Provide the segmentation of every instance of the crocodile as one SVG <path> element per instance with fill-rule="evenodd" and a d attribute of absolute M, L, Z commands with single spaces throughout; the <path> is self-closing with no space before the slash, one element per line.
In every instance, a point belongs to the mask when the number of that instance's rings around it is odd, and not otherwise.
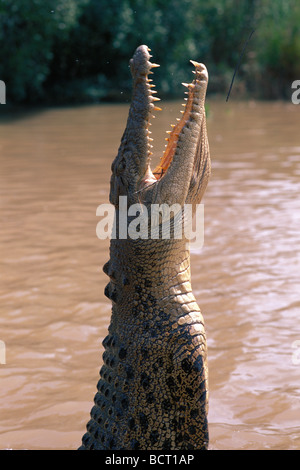
<path fill-rule="evenodd" d="M 151 170 L 152 140 L 149 125 L 154 111 L 159 110 L 152 80 L 149 76 L 157 65 L 151 62 L 150 49 L 144 45 L 137 48 L 129 64 L 134 84 L 127 123 L 116 158 L 112 164 L 109 199 L 115 210 L 115 236 L 110 239 L 110 258 L 102 270 L 111 278 L 104 293 L 112 302 L 112 311 L 108 334 L 103 341 L 103 363 L 86 431 L 79 450 L 208 450 L 208 373 L 206 337 L 203 316 L 192 292 L 190 265 L 190 249 L 187 237 L 163 236 L 161 230 L 156 238 L 124 236 L 124 221 L 127 230 L 133 219 L 129 214 L 120 219 L 121 197 L 126 197 L 128 207 L 138 203 L 149 210 L 153 204 L 181 207 L 188 204 L 195 210 L 205 191 L 211 171 L 210 155 L 206 128 L 205 103 L 208 74 L 205 65 L 192 61 L 194 77 L 190 83 L 185 83 L 187 97 L 181 118 L 172 126 L 163 156 L 155 169 Z M 171 228 L 177 223 L 174 210 L 171 219 Z M 157 224 L 161 228 L 164 219 L 160 215 Z M 182 221 L 185 214 L 176 211 Z"/>

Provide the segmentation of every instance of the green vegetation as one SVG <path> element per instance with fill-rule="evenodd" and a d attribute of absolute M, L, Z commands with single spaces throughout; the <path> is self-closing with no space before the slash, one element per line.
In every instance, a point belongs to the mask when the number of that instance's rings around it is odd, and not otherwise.
<path fill-rule="evenodd" d="M 146 44 L 153 50 L 154 60 L 162 66 L 154 72 L 160 95 L 171 97 L 182 91 L 179 83 L 190 79 L 189 58 L 200 61 L 207 65 L 210 75 L 209 91 L 226 95 L 236 65 L 245 43 L 251 31 L 255 30 L 241 63 L 231 95 L 246 95 L 261 98 L 289 98 L 292 80 L 300 79 L 300 0 L 86 0 L 0 0 L 0 79 L 6 82 L 8 103 L 29 103 L 33 104 L 95 102 L 103 100 L 121 100 L 127 98 L 131 90 L 131 79 L 128 69 L 128 61 L 136 47 L 141 44 Z"/>

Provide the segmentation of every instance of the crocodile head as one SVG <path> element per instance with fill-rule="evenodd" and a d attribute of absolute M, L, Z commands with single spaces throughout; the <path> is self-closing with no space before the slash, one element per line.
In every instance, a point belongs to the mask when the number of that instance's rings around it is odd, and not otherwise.
<path fill-rule="evenodd" d="M 155 103 L 160 100 L 155 95 L 155 90 L 149 75 L 153 73 L 151 69 L 159 65 L 150 62 L 150 50 L 147 46 L 143 45 L 137 48 L 130 62 L 130 67 L 133 79 L 133 94 L 126 127 L 121 142 L 117 156 L 112 165 L 112 171 L 110 197 L 110 202 L 118 208 L 119 196 L 127 196 L 130 204 L 142 201 L 145 205 L 154 204 L 195 204 L 200 202 L 206 188 L 210 173 L 210 163 L 209 148 L 206 130 L 205 107 L 204 108 L 208 76 L 206 68 L 203 64 L 191 61 L 195 68 L 193 82 L 182 84 L 187 88 L 184 109 L 180 118 L 169 132 L 168 143 L 159 164 L 155 169 L 151 170 L 152 141 L 150 128 L 153 112 L 160 109 Z"/>

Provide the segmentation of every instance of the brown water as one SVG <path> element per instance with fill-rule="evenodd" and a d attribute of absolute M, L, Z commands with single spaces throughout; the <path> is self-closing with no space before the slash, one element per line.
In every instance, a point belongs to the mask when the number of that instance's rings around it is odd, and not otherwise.
<path fill-rule="evenodd" d="M 110 166 L 116 153 L 129 109 L 124 105 L 46 110 L 1 123 L 0 138 L 0 211 L 1 230 L 0 339 L 6 343 L 6 364 L 0 364 L 0 449 L 73 449 L 80 445 L 96 388 L 102 353 L 101 341 L 106 334 L 110 316 L 110 304 L 102 292 L 108 280 L 101 270 L 108 257 L 108 242 L 96 238 L 96 210 L 99 204 L 108 202 Z M 300 263 L 300 129 L 299 106 L 279 103 L 236 103 L 210 102 L 208 126 L 213 168 L 213 173 L 205 198 L 205 242 L 202 250 L 192 255 L 193 288 L 205 317 L 209 350 L 210 390 L 210 448 L 215 449 L 300 449 L 300 295 L 299 281 Z M 166 131 L 179 114 L 180 102 L 164 104 L 164 111 L 153 120 L 152 129 L 156 140 L 155 157 L 160 155 Z"/>

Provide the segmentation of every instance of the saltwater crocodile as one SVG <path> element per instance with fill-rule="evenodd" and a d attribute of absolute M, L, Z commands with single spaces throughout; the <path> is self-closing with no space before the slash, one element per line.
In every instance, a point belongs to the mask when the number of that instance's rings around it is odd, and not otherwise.
<path fill-rule="evenodd" d="M 195 75 L 192 83 L 184 84 L 187 88 L 186 104 L 181 117 L 171 131 L 165 151 L 159 165 L 152 171 L 150 167 L 152 141 L 149 128 L 151 115 L 157 109 L 152 81 L 148 78 L 152 68 L 158 65 L 150 62 L 149 48 L 144 45 L 137 48 L 130 63 L 133 80 L 133 94 L 126 127 L 117 156 L 113 162 L 110 191 L 110 202 L 115 206 L 116 216 L 115 237 L 111 239 L 110 259 L 102 269 L 111 279 L 105 290 L 105 294 L 112 302 L 112 315 L 108 335 L 103 342 L 104 349 L 102 366 L 90 418 L 80 449 L 151 450 L 206 449 L 208 445 L 208 427 L 207 420 L 208 398 L 206 338 L 202 315 L 192 292 L 190 277 L 190 254 L 187 239 L 173 236 L 166 238 L 161 232 L 154 238 L 124 236 L 124 226 L 119 225 L 120 197 L 126 196 L 128 205 L 141 204 L 149 210 L 151 205 L 191 205 L 195 208 L 200 202 L 206 188 L 210 173 L 210 160 L 204 107 L 208 76 L 205 66 L 192 61 Z M 129 216 L 125 218 L 126 231 L 133 218 Z M 164 224 L 161 217 L 159 223 Z M 175 215 L 172 220 L 174 226 Z"/>

